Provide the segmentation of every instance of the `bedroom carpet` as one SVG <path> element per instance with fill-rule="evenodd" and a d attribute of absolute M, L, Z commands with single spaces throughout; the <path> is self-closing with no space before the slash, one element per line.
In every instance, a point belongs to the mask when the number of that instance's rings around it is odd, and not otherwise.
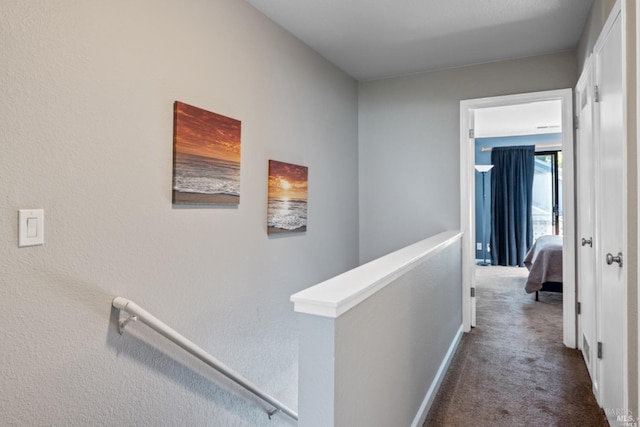
<path fill-rule="evenodd" d="M 580 351 L 566 348 L 562 343 L 562 294 L 540 292 L 540 301 L 535 302 L 535 294 L 526 294 L 524 290 L 527 274 L 523 267 L 476 267 L 477 327 L 463 337 L 430 411 L 424 426 L 431 427 L 466 426 L 608 426 L 604 413 L 598 406 L 591 390 L 591 382 Z"/>

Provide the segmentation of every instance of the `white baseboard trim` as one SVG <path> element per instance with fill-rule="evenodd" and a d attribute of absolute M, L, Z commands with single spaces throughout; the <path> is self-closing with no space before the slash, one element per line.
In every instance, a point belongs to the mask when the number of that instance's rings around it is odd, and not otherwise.
<path fill-rule="evenodd" d="M 428 390 L 418 411 L 410 427 L 421 427 L 424 423 L 437 393 L 452 360 L 463 334 L 463 325 L 461 325 L 453 340 L 441 364 L 431 385 Z"/>

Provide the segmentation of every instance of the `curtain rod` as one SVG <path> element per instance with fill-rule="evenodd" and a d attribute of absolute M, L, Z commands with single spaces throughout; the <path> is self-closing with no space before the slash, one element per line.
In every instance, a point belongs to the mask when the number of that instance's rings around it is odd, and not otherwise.
<path fill-rule="evenodd" d="M 562 147 L 562 143 L 552 143 L 548 144 L 536 144 L 535 147 L 536 149 L 541 148 L 551 148 Z M 491 151 L 493 147 L 481 147 L 480 150 L 482 152 Z"/>

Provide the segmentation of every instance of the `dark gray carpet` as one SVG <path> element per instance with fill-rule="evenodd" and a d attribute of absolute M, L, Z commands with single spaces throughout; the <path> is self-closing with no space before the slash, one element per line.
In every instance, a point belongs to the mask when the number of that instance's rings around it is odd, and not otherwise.
<path fill-rule="evenodd" d="M 608 426 L 604 413 L 598 406 L 591 390 L 591 381 L 579 350 L 569 349 L 562 344 L 562 294 L 540 292 L 540 301 L 535 302 L 535 294 L 525 294 L 524 287 L 527 275 L 527 269 L 514 267 L 477 267 L 477 327 L 463 336 L 453 361 L 436 397 L 424 426 L 434 427 L 451 426 Z"/>

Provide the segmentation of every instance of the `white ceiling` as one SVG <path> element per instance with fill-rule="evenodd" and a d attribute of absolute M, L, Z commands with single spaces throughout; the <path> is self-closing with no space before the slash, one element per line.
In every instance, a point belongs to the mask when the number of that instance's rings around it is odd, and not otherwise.
<path fill-rule="evenodd" d="M 440 69 L 564 51 L 576 48 L 593 0 L 245 0 L 351 76 L 362 81 Z"/>
<path fill-rule="evenodd" d="M 509 106 L 478 109 L 474 111 L 475 138 L 490 137 L 558 133 L 562 133 L 562 104 L 560 100 L 544 101 Z"/>

